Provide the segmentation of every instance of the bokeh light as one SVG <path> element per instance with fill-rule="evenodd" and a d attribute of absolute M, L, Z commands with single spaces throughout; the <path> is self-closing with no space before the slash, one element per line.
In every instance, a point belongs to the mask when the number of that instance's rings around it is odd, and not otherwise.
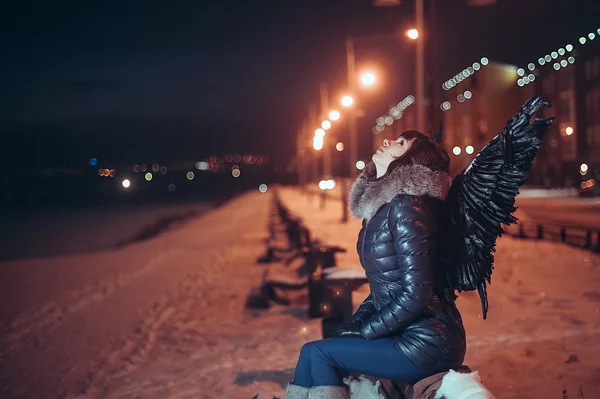
<path fill-rule="evenodd" d="M 265 184 L 260 184 L 259 187 L 259 191 L 262 193 L 266 193 L 268 189 L 267 185 Z"/>

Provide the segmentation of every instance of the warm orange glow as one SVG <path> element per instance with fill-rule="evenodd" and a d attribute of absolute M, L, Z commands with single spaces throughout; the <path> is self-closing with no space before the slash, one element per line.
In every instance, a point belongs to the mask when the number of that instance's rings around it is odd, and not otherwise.
<path fill-rule="evenodd" d="M 408 30 L 406 34 L 410 39 L 415 40 L 419 37 L 419 33 L 418 30 L 413 28 L 413 29 Z"/>
<path fill-rule="evenodd" d="M 351 106 L 354 102 L 354 100 L 351 96 L 345 95 L 347 96 L 342 97 L 341 102 L 342 106 L 347 107 Z"/>
<path fill-rule="evenodd" d="M 332 110 L 329 114 L 329 119 L 331 119 L 333 121 L 339 120 L 341 115 L 340 114 L 337 110 Z"/>
<path fill-rule="evenodd" d="M 369 71 L 364 71 L 366 72 L 361 73 L 360 78 L 361 83 L 366 86 L 371 86 L 375 84 L 376 82 L 376 78 L 374 73 Z"/>
<path fill-rule="evenodd" d="M 336 150 L 340 152 L 344 150 L 344 144 L 342 142 L 338 142 L 336 145 Z"/>
<path fill-rule="evenodd" d="M 568 126 L 565 130 L 565 134 L 569 136 L 573 134 L 574 130 L 572 127 Z"/>
<path fill-rule="evenodd" d="M 332 126 L 330 121 L 328 120 L 326 120 L 322 122 L 321 127 L 325 130 L 327 130 L 331 128 L 331 126 Z"/>

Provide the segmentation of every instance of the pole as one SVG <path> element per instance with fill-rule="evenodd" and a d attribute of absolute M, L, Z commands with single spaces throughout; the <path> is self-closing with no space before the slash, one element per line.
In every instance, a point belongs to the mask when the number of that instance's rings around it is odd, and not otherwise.
<path fill-rule="evenodd" d="M 415 0 L 416 16 L 416 20 L 417 30 L 419 34 L 416 45 L 417 49 L 416 66 L 416 94 L 417 130 L 424 134 L 428 132 L 425 131 L 425 85 L 424 76 L 425 70 L 424 66 L 425 46 L 424 17 L 423 15 L 424 11 L 423 0 Z"/>
<path fill-rule="evenodd" d="M 323 151 L 323 157 L 324 179 L 330 179 L 332 174 L 331 167 L 331 145 L 330 147 L 331 142 L 328 138 L 328 133 L 327 130 L 324 138 Z M 321 107 L 322 120 L 328 119 L 328 110 L 329 106 L 328 101 L 328 89 L 326 83 L 322 82 L 320 87 Z"/>
<path fill-rule="evenodd" d="M 328 132 L 326 131 L 323 140 L 323 172 L 322 179 L 326 180 L 331 178 L 331 156 L 329 143 Z M 321 113 L 322 117 L 321 119 L 324 120 L 328 118 L 328 91 L 326 82 L 321 82 L 320 87 Z M 321 209 L 325 209 L 326 205 L 326 191 L 321 189 Z"/>
<path fill-rule="evenodd" d="M 348 200 L 347 195 L 348 187 L 355 175 L 356 171 L 356 163 L 358 159 L 357 128 L 356 109 L 356 104 L 349 107 L 348 113 L 349 133 L 349 161 L 348 178 L 342 182 L 341 198 L 342 210 L 342 223 L 348 222 Z M 354 47 L 354 43 L 352 37 L 347 37 L 346 42 L 347 67 L 348 83 L 348 89 L 352 97 L 356 99 L 356 69 Z"/>
<path fill-rule="evenodd" d="M 354 43 L 352 37 L 348 37 L 346 40 L 347 68 L 348 80 L 348 88 L 352 97 L 353 97 L 355 101 L 353 105 L 349 107 L 348 115 L 349 123 L 349 177 L 353 179 L 356 169 L 356 163 L 358 159 L 357 130 L 356 109 L 357 106 L 356 101 L 356 69 L 354 47 Z"/>
<path fill-rule="evenodd" d="M 309 190 L 317 186 L 318 188 L 318 177 L 319 173 L 318 172 L 319 168 L 318 161 L 318 154 L 315 154 L 312 164 L 312 175 L 311 188 L 309 185 Z M 313 103 L 310 107 L 309 125 L 308 123 L 307 127 L 307 134 L 310 135 L 311 126 L 313 127 L 317 125 L 318 121 L 317 110 Z"/>

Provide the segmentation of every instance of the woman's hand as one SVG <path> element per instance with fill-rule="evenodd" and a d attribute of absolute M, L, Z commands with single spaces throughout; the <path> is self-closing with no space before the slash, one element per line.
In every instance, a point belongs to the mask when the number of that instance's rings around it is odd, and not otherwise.
<path fill-rule="evenodd" d="M 362 337 L 360 330 L 360 323 L 354 320 L 350 320 L 341 324 L 336 330 L 333 337 Z"/>

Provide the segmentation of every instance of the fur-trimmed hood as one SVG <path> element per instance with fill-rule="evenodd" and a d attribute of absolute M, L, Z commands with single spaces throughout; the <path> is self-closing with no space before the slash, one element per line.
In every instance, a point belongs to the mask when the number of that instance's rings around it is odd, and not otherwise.
<path fill-rule="evenodd" d="M 381 178 L 375 180 L 376 172 L 374 163 L 369 163 L 353 184 L 349 196 L 349 206 L 354 218 L 360 218 L 371 219 L 382 206 L 392 201 L 397 195 L 402 194 L 418 196 L 426 195 L 442 200 L 447 197 L 452 180 L 448 173 L 441 171 L 434 171 L 422 165 L 414 164 L 399 167 Z"/>

